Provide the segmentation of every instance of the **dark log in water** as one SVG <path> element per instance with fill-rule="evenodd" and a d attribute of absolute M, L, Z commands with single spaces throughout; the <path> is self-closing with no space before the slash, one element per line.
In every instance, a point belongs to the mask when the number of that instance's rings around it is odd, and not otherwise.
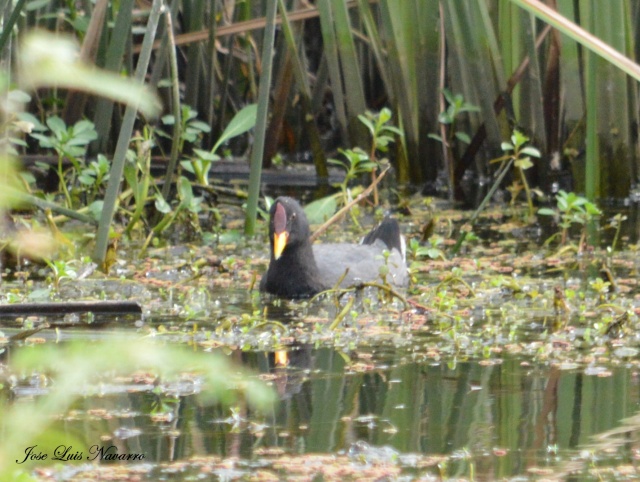
<path fill-rule="evenodd" d="M 95 314 L 141 314 L 142 310 L 140 304 L 134 301 L 77 301 L 74 302 L 23 303 L 17 304 L 0 305 L 0 317 L 17 316 L 52 316 L 70 313 L 82 313 L 91 312 Z"/>

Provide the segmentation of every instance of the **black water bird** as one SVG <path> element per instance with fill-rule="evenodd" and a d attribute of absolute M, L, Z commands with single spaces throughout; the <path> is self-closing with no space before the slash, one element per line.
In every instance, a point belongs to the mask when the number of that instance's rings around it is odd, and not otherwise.
<path fill-rule="evenodd" d="M 294 199 L 287 197 L 278 197 L 270 208 L 269 236 L 271 249 L 269 266 L 260 283 L 260 291 L 287 298 L 297 298 L 308 297 L 333 287 L 347 270 L 346 275 L 341 283 L 342 287 L 354 285 L 363 282 L 383 282 L 381 271 L 387 271 L 385 281 L 397 287 L 405 287 L 408 282 L 408 275 L 405 259 L 403 238 L 397 220 L 387 217 L 362 240 L 361 244 L 336 243 L 326 244 L 312 244 L 310 240 L 310 230 L 307 218 L 301 206 Z M 383 254 L 385 250 L 389 251 L 387 258 Z"/>

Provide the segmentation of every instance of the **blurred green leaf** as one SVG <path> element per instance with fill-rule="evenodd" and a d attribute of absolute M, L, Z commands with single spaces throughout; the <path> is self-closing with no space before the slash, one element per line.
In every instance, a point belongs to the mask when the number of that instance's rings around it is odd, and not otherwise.
<path fill-rule="evenodd" d="M 324 222 L 336 212 L 337 208 L 337 197 L 339 196 L 334 194 L 314 201 L 306 205 L 304 208 L 305 213 L 308 219 L 311 224 L 320 224 Z"/>
<path fill-rule="evenodd" d="M 149 91 L 147 87 L 139 84 L 130 79 L 126 79 L 117 74 L 100 70 L 79 60 L 77 45 L 68 37 L 38 31 L 26 34 L 20 46 L 20 58 L 19 77 L 21 85 L 27 88 L 56 87 L 75 89 L 106 97 L 135 107 L 151 118 L 155 116 L 160 112 L 160 104 L 156 96 Z"/>

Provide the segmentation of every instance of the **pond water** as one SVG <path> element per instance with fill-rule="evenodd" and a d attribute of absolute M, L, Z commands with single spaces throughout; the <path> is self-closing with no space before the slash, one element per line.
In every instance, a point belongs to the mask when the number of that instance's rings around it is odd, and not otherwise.
<path fill-rule="evenodd" d="M 267 299 L 248 290 L 265 266 L 262 239 L 250 245 L 155 249 L 142 263 L 121 263 L 115 276 L 62 281 L 59 293 L 37 295 L 65 299 L 137 299 L 143 306 L 143 316 L 91 317 L 74 315 L 0 319 L 6 340 L 2 363 L 5 402 L 26 406 L 50 395 L 57 381 L 40 372 L 13 372 L 11 360 L 20 353 L 54 345 L 63 358 L 67 344 L 82 342 L 88 351 L 99 343 L 119 344 L 122 339 L 154 338 L 156 343 L 186 347 L 198 353 L 217 353 L 248 369 L 276 392 L 276 403 L 266 411 L 252 409 L 240 400 L 228 407 L 202 399 L 203 383 L 192 377 L 162 379 L 146 372 L 124 377 L 113 375 L 106 366 L 96 367 L 96 378 L 79 387 L 71 405 L 55 415 L 51 428 L 61 445 L 83 447 L 83 460 L 36 464 L 30 472 L 42 480 L 83 480 L 100 477 L 145 480 L 490 480 L 615 480 L 638 478 L 640 415 L 638 311 L 639 305 L 635 227 L 625 226 L 624 249 L 607 254 L 611 236 L 603 236 L 600 248 L 567 255 L 539 247 L 546 235 L 540 227 L 513 226 L 505 214 L 489 213 L 476 241 L 454 260 L 415 260 L 411 306 L 367 292 L 348 297 L 296 302 Z M 51 287 L 46 281 L 5 280 L 1 288 L 4 303 Z M 144 454 L 144 459 L 123 464 L 86 458 L 93 445 L 125 454 Z M 12 434 L 2 433 L 8 460 L 24 457 L 27 447 L 6 448 Z M 605 290 L 595 281 L 602 276 L 603 268 L 611 274 L 617 290 Z M 351 298 L 348 314 L 334 331 L 327 328 Z M 43 329 L 24 339 L 10 337 L 37 327 Z M 196 276 L 193 262 L 211 259 Z M 405 229 L 415 235 L 421 226 L 409 220 Z M 465 218 L 451 214 L 453 224 Z"/>
<path fill-rule="evenodd" d="M 244 354 L 242 361 L 261 374 L 277 390 L 279 401 L 271 413 L 259 414 L 244 410 L 232 414 L 218 405 L 202 404 L 191 383 L 162 386 L 163 396 L 173 395 L 174 404 L 163 419 L 151 413 L 159 398 L 154 386 L 140 381 L 125 383 L 102 383 L 98 395 L 80 397 L 59 422 L 61 433 L 116 448 L 118 453 L 145 454 L 145 480 L 185 480 L 202 472 L 204 466 L 222 481 L 250 475 L 258 468 L 280 475 L 308 475 L 312 462 L 302 458 L 286 470 L 280 460 L 283 455 L 342 454 L 345 461 L 324 461 L 325 465 L 351 463 L 354 474 L 368 466 L 385 466 L 387 476 L 424 476 L 428 474 L 495 480 L 522 474 L 559 477 L 577 473 L 584 479 L 592 467 L 599 467 L 593 481 L 605 474 L 617 477 L 638 459 L 638 434 L 640 429 L 638 367 L 622 365 L 614 368 L 568 369 L 536 366 L 519 357 L 502 357 L 499 363 L 412 361 L 414 357 L 403 349 L 359 354 L 365 363 L 351 363 L 343 351 L 304 347 L 291 352 L 290 364 L 286 368 L 274 367 L 273 354 L 258 352 Z M 61 481 L 73 476 L 81 477 L 88 470 L 85 465 L 64 464 L 58 475 Z M 22 386 L 13 390 L 18 398 L 34 396 L 33 387 Z"/>

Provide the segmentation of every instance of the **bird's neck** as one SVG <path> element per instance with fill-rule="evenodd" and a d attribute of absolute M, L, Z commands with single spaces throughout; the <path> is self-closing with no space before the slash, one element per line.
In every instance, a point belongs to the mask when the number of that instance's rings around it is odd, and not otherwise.
<path fill-rule="evenodd" d="M 301 244 L 296 250 L 285 250 L 281 258 L 275 262 L 289 267 L 289 272 L 293 272 L 300 273 L 302 279 L 317 279 L 319 274 L 313 250 L 310 243 Z"/>
<path fill-rule="evenodd" d="M 268 277 L 268 283 L 277 290 L 281 290 L 284 292 L 295 293 L 295 296 L 308 296 L 323 290 L 324 286 L 322 285 L 318 269 L 311 244 L 306 243 L 293 250 L 285 250 L 280 258 L 275 261 L 272 256 L 271 264 L 274 268 L 279 267 L 279 269 L 269 270 Z"/>

